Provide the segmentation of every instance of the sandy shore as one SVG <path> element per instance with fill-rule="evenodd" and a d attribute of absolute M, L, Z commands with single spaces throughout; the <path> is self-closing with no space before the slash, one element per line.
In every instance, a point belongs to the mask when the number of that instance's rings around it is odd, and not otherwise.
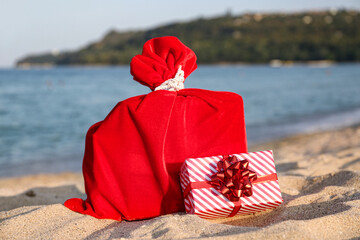
<path fill-rule="evenodd" d="M 251 148 L 250 151 L 273 149 L 283 197 L 285 201 L 283 205 L 277 209 L 245 216 L 208 221 L 192 215 L 187 215 L 183 213 L 168 215 L 153 219 L 133 222 L 118 222 L 110 220 L 99 220 L 91 217 L 78 214 L 67 209 L 61 204 L 70 197 L 85 197 L 81 174 L 67 173 L 52 175 L 39 175 L 14 178 L 0 179 L 0 239 L 119 239 L 123 238 L 144 239 L 182 239 L 187 238 L 198 239 L 211 237 L 217 239 L 262 239 L 348 239 L 360 237 L 360 126 L 340 130 L 297 136 Z"/>

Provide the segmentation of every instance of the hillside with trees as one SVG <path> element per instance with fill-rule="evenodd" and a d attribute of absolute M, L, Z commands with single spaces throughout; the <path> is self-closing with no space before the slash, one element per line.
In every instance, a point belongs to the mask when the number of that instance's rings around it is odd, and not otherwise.
<path fill-rule="evenodd" d="M 349 62 L 360 61 L 360 12 L 356 11 L 339 10 L 334 11 L 309 12 L 282 14 L 268 13 L 247 14 L 232 16 L 231 14 L 207 19 L 201 18 L 187 22 L 170 24 L 143 31 L 133 31 L 125 32 L 111 31 L 100 40 L 76 51 L 62 52 L 55 54 L 50 53 L 41 55 L 27 56 L 17 62 L 17 66 L 46 64 L 55 65 L 113 65 L 128 64 L 133 56 L 141 53 L 142 45 L 150 38 L 164 36 L 176 36 L 189 47 L 194 50 L 198 57 L 198 63 L 210 64 L 215 63 L 235 63 L 239 62 L 254 63 L 266 63 L 274 59 L 302 62 L 307 61 L 326 60 L 340 62 Z"/>

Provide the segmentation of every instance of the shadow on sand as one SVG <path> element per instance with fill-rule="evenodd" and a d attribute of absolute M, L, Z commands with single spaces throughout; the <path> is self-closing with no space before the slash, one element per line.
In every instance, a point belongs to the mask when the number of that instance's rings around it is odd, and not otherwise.
<path fill-rule="evenodd" d="M 61 203 L 62 204 L 68 199 L 74 197 L 84 198 L 85 194 L 79 191 L 75 185 L 64 185 L 66 186 L 52 187 L 42 187 L 32 188 L 22 193 L 12 196 L 0 196 L 0 211 L 8 211 L 17 208 L 27 206 L 49 205 Z"/>

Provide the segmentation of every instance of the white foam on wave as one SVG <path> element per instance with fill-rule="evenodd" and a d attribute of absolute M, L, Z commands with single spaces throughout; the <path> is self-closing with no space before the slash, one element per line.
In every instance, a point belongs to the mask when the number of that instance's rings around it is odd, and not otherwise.
<path fill-rule="evenodd" d="M 286 137 L 292 135 L 306 133 L 312 133 L 324 131 L 329 130 L 333 130 L 355 125 L 360 124 L 360 108 L 352 110 L 341 112 L 333 113 L 326 115 L 317 116 L 286 123 L 282 123 L 269 125 L 257 126 L 252 126 L 247 128 L 248 142 L 251 144 L 253 144 Z"/>

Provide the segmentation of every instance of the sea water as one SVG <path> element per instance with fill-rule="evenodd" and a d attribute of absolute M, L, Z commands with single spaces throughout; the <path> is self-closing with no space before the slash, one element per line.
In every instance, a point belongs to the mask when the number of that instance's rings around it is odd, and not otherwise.
<path fill-rule="evenodd" d="M 103 119 L 116 103 L 132 96 L 149 93 L 149 89 L 132 80 L 128 67 L 60 67 L 47 69 L 0 69 L 0 177 L 21 175 L 43 172 L 81 171 L 84 142 L 87 129 L 94 123 Z M 252 144 L 299 133 L 316 131 L 352 125 L 360 122 L 360 64 L 337 64 L 326 66 L 300 65 L 274 68 L 267 65 L 242 65 L 200 66 L 185 82 L 185 88 L 199 88 L 220 91 L 230 91 L 240 94 L 244 100 L 248 142 Z"/>

